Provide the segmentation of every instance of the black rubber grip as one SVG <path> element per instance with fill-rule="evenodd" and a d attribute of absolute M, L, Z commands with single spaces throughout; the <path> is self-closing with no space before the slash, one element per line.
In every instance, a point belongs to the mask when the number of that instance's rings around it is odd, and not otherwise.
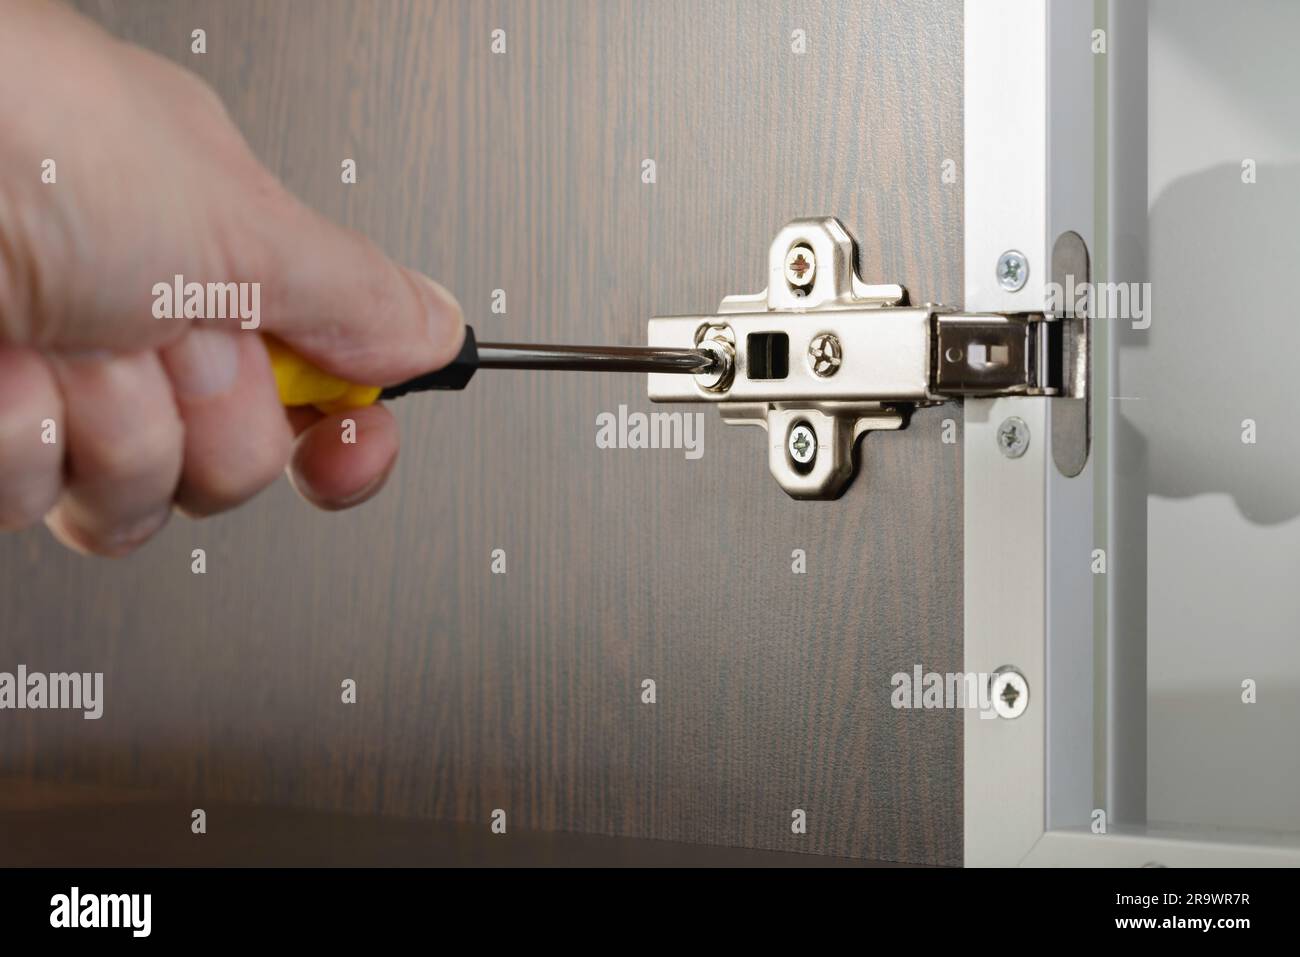
<path fill-rule="evenodd" d="M 479 359 L 475 335 L 472 327 L 466 326 L 464 344 L 457 357 L 449 364 L 441 369 L 412 378 L 396 385 L 384 388 L 379 398 L 384 399 L 396 398 L 412 392 L 440 390 L 463 390 L 479 367 Z"/>

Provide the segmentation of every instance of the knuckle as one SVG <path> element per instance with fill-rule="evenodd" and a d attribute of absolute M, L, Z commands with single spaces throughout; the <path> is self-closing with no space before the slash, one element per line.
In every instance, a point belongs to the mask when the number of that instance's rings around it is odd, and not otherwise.
<path fill-rule="evenodd" d="M 111 433 L 96 433 L 75 437 L 72 453 L 74 472 L 93 475 L 97 479 L 116 481 L 136 479 L 162 472 L 179 471 L 183 433 L 181 421 L 173 409 L 150 414 L 147 421 L 138 422 L 137 427 Z"/>
<path fill-rule="evenodd" d="M 247 501 L 279 477 L 289 456 L 289 437 L 285 434 L 252 443 L 235 459 L 216 457 L 192 465 L 187 463 L 185 476 L 176 501 L 186 513 L 193 516 L 203 516 L 226 510 Z"/>

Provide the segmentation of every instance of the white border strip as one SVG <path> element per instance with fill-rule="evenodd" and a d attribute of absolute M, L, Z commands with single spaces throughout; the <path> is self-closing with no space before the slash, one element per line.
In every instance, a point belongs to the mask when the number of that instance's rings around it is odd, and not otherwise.
<path fill-rule="evenodd" d="M 964 420 L 964 668 L 967 673 L 988 673 L 1012 665 L 1026 677 L 1030 706 L 1017 720 L 982 719 L 974 709 L 966 710 L 964 725 L 964 860 L 968 866 L 1018 864 L 1045 829 L 1045 646 L 1046 600 L 1045 561 L 1047 504 L 1045 474 L 1050 465 L 1045 403 L 1040 399 L 966 400 Z M 1034 311 L 1042 307 L 1049 270 L 1047 258 L 1047 8 L 1040 0 L 975 0 L 966 4 L 964 34 L 964 308 L 969 311 Z M 1029 450 L 1019 459 L 1008 459 L 997 449 L 998 424 L 1015 414 L 1030 428 Z M 996 266 L 1003 251 L 1023 252 L 1029 263 L 1028 281 L 1022 290 L 1010 293 L 998 284 Z"/>
<path fill-rule="evenodd" d="M 1092 583 L 1088 569 L 1092 523 L 1091 470 L 1067 480 L 1053 466 L 1046 401 L 1040 398 L 966 401 L 964 440 L 965 671 L 984 674 L 1009 665 L 1023 673 L 1029 686 L 1030 706 L 1020 718 L 988 720 L 969 710 L 964 723 L 964 808 L 965 862 L 971 866 L 1020 864 L 1050 825 L 1085 823 L 1092 801 Z M 1089 48 L 1092 0 L 975 0 L 966 4 L 964 66 L 965 310 L 1034 311 L 1045 309 L 1054 236 L 1071 228 L 1092 245 L 1092 65 Z M 1004 457 L 996 445 L 997 426 L 1013 414 L 1029 425 L 1030 450 L 1018 460 Z M 999 284 L 995 267 L 1003 251 L 1019 250 L 1030 263 L 1024 288 L 1009 292 Z"/>

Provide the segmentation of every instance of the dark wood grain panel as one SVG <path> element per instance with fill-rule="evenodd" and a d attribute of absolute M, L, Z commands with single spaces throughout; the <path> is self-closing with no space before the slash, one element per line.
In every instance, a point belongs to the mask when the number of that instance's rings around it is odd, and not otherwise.
<path fill-rule="evenodd" d="M 100 722 L 59 713 L 0 714 L 0 769 L 34 778 L 162 789 L 204 799 L 479 822 L 503 807 L 513 826 L 932 863 L 958 863 L 961 851 L 960 715 L 891 710 L 889 676 L 919 663 L 943 672 L 961 669 L 961 448 L 939 440 L 952 406 L 920 413 L 905 432 L 868 436 L 856 484 L 836 503 L 793 503 L 768 476 L 760 432 L 727 427 L 705 409 L 705 454 L 596 449 L 598 412 L 648 408 L 643 377 L 487 372 L 460 394 L 408 398 L 397 406 L 406 444 L 387 493 L 351 514 L 316 514 L 281 484 L 241 511 L 199 524 L 179 518 L 141 554 L 116 564 L 64 555 L 41 530 L 0 539 L 1 663 L 106 672 L 107 708 Z M 795 216 L 835 214 L 861 239 L 864 277 L 907 284 L 916 300 L 960 301 L 962 189 L 941 183 L 942 160 L 961 157 L 961 15 L 957 2 L 835 2 L 788 11 L 782 2 L 393 3 L 332 0 L 157 4 L 81 2 L 114 32 L 196 69 L 219 90 L 257 154 L 310 204 L 370 235 L 395 257 L 441 278 L 460 298 L 482 338 L 639 343 L 649 315 L 712 310 L 724 295 L 761 289 L 766 247 L 778 227 Z M 208 549 L 208 575 L 190 574 L 190 548 Z M 358 704 L 338 702 L 343 677 L 358 680 Z M 189 53 L 192 28 L 208 30 L 208 54 Z M 340 184 L 342 158 L 358 160 L 359 183 Z M 508 315 L 489 312 L 492 289 L 508 290 Z M 808 834 L 790 833 L 790 810 L 808 810 Z M 658 704 L 638 702 L 643 677 L 657 680 Z M 791 549 L 807 549 L 808 574 L 791 575 Z M 507 550 L 508 574 L 489 574 L 491 550 Z M 489 52 L 490 30 L 507 30 L 507 54 Z M 642 159 L 656 159 L 658 183 L 641 183 Z M 789 51 L 794 28 L 808 34 L 806 55 Z"/>
<path fill-rule="evenodd" d="M 389 867 L 833 867 L 900 866 L 838 857 L 697 845 L 649 839 L 596 836 L 553 831 L 511 831 L 508 842 L 478 824 L 235 804 L 213 804 L 206 811 L 221 830 L 219 839 L 195 839 L 187 828 L 159 826 L 162 822 L 186 821 L 191 808 L 176 796 L 135 789 L 120 791 L 81 785 L 53 785 L 0 776 L 0 867 Z"/>

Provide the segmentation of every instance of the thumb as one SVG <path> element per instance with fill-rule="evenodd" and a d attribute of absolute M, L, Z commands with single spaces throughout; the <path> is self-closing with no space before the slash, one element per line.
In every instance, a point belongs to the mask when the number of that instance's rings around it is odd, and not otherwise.
<path fill-rule="evenodd" d="M 394 263 L 362 235 L 334 224 L 294 200 L 291 210 L 271 223 L 257 271 L 261 276 L 261 328 L 325 371 L 364 385 L 389 385 L 448 364 L 459 351 L 465 334 L 461 306 L 445 288 L 422 274 Z"/>

